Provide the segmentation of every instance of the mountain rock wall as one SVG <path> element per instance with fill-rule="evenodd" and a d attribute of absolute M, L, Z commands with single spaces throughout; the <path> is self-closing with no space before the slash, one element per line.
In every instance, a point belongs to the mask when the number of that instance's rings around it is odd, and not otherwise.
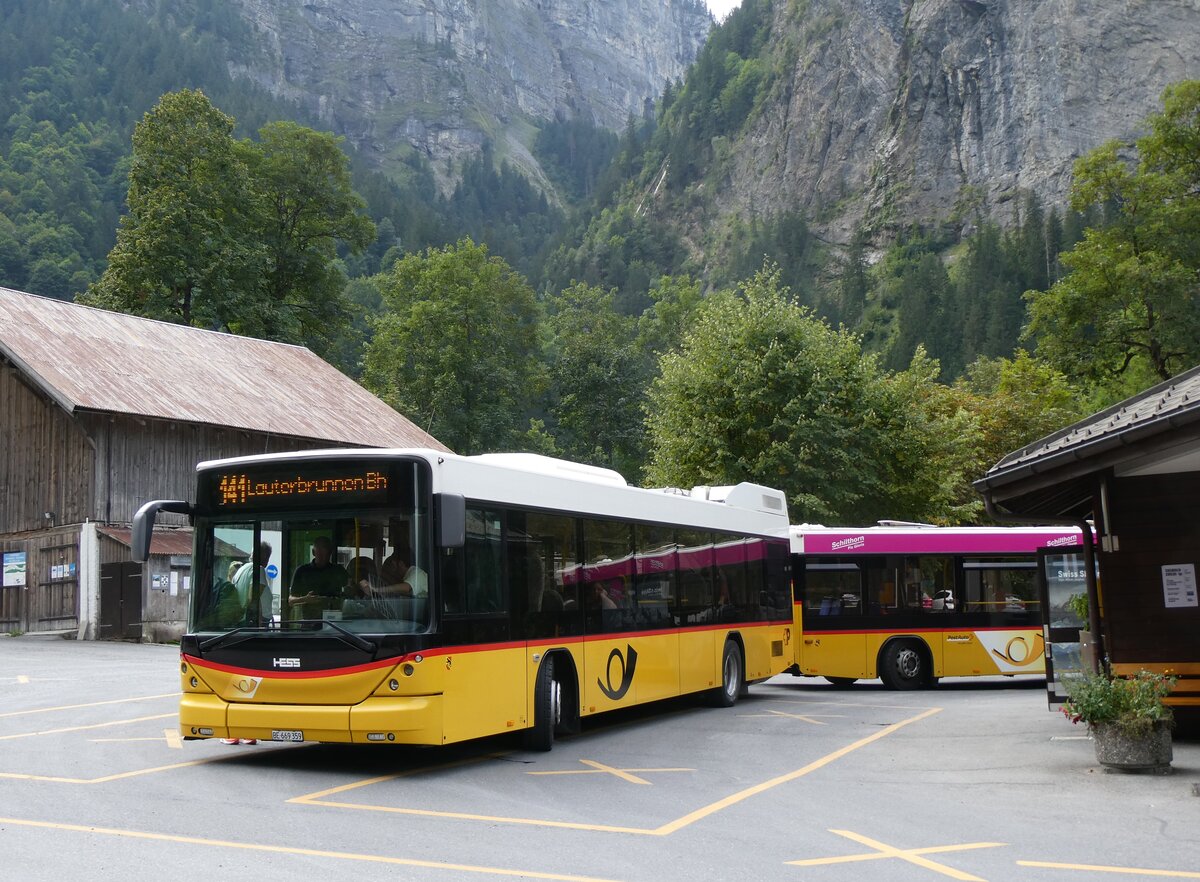
<path fill-rule="evenodd" d="M 1110 138 L 1133 140 L 1144 117 L 1159 109 L 1163 87 L 1182 79 L 1200 77 L 1200 0 L 812 0 L 774 5 L 776 52 L 788 42 L 791 77 L 740 144 L 721 202 L 727 212 L 770 214 L 803 207 L 813 216 L 834 217 L 827 232 L 842 241 L 862 219 L 878 229 L 950 216 L 968 202 L 998 217 L 1005 216 L 1005 204 L 1024 191 L 1035 191 L 1047 206 L 1066 203 L 1074 160 Z"/>
<path fill-rule="evenodd" d="M 527 151 L 538 120 L 582 116 L 611 129 L 621 129 L 629 113 L 640 115 L 669 81 L 682 76 L 706 37 L 713 22 L 703 6 L 690 0 L 236 0 L 258 35 L 263 51 L 232 66 L 234 75 L 248 77 L 277 95 L 300 103 L 323 122 L 385 167 L 409 147 L 429 157 L 445 180 L 452 178 L 455 164 L 491 137 L 499 156 L 510 159 L 537 178 L 537 166 Z"/>

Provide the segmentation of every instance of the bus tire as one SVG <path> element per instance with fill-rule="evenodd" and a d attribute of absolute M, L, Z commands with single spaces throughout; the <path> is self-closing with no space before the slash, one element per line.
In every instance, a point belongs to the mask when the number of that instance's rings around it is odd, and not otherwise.
<path fill-rule="evenodd" d="M 932 675 L 931 666 L 921 644 L 911 640 L 894 640 L 885 647 L 882 654 L 879 667 L 880 678 L 888 688 L 896 690 L 912 690 L 926 687 Z"/>
<path fill-rule="evenodd" d="M 733 707 L 743 690 L 743 663 L 740 649 L 735 640 L 726 639 L 723 650 L 721 667 L 722 685 L 710 693 L 710 700 L 713 706 L 720 707 Z"/>
<path fill-rule="evenodd" d="M 560 686 L 554 675 L 554 656 L 546 656 L 540 665 L 535 686 L 532 725 L 524 731 L 522 739 L 523 746 L 526 750 L 544 752 L 551 750 L 561 711 L 561 691 Z"/>
<path fill-rule="evenodd" d="M 825 675 L 824 677 L 834 688 L 841 689 L 848 689 L 857 682 L 857 678 L 839 677 Z"/>

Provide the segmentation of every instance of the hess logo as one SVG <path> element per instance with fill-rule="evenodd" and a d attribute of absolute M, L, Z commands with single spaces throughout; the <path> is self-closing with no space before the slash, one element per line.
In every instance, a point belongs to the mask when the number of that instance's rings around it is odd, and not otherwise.
<path fill-rule="evenodd" d="M 302 663 L 298 657 L 274 657 L 272 663 L 274 668 L 291 669 L 299 669 Z"/>

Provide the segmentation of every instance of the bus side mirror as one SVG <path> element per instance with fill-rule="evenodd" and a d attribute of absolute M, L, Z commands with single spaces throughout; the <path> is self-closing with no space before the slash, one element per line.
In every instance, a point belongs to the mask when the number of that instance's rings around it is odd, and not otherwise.
<path fill-rule="evenodd" d="M 192 515 L 193 509 L 188 502 L 181 500 L 153 500 L 140 507 L 133 519 L 131 535 L 131 547 L 133 560 L 143 564 L 148 560 L 152 535 L 157 513 L 163 511 Z"/>
<path fill-rule="evenodd" d="M 435 499 L 439 529 L 439 548 L 462 548 L 465 544 L 465 498 L 459 494 L 442 493 L 437 495 Z"/>

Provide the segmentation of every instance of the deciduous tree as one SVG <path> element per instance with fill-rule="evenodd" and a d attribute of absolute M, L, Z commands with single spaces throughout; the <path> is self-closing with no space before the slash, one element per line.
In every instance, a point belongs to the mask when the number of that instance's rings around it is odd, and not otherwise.
<path fill-rule="evenodd" d="M 517 443 L 529 426 L 530 406 L 542 386 L 538 355 L 538 312 L 535 296 L 527 282 L 499 258 L 489 256 L 486 247 L 465 239 L 455 245 L 403 257 L 380 281 L 385 310 L 375 320 L 375 335 L 366 350 L 364 385 L 457 452 L 467 454 L 505 449 Z"/>
<path fill-rule="evenodd" d="M 1123 145 L 1113 141 L 1093 151 L 1076 163 L 1071 205 L 1081 211 L 1091 206 L 1110 206 L 1110 223 L 1088 229 L 1082 241 L 1060 258 L 1068 273 L 1046 291 L 1028 291 L 1029 319 L 1025 337 L 1036 340 L 1038 353 L 1069 376 L 1106 386 L 1131 369 L 1145 367 L 1162 381 L 1200 362 L 1200 161 L 1200 81 L 1186 81 L 1164 91 L 1164 111 L 1149 118 L 1150 133 L 1136 142 L 1137 164 L 1126 161 Z"/>
<path fill-rule="evenodd" d="M 921 363 L 918 370 L 892 375 L 881 371 L 875 358 L 863 354 L 860 339 L 844 330 L 835 331 L 794 302 L 774 271 L 764 269 L 735 292 L 722 292 L 705 301 L 680 350 L 663 356 L 660 378 L 651 386 L 647 414 L 651 451 L 648 473 L 651 483 L 684 486 L 754 481 L 783 489 L 788 495 L 793 521 L 870 522 L 881 517 L 956 520 L 955 495 L 965 479 L 950 446 L 969 421 L 956 411 L 947 414 L 938 393 L 936 362 Z"/>

